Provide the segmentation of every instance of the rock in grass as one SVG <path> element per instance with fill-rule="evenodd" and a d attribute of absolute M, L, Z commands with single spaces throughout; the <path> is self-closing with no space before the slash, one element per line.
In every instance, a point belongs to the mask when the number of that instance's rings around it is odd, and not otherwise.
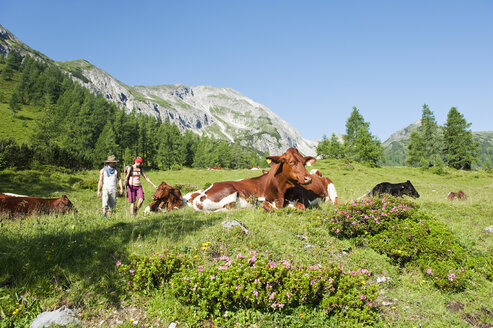
<path fill-rule="evenodd" d="M 484 229 L 487 233 L 488 232 L 493 233 L 493 226 L 491 226 Z"/>
<path fill-rule="evenodd" d="M 80 320 L 76 317 L 76 313 L 74 311 L 64 306 L 54 311 L 48 312 L 44 312 L 38 315 L 34 320 L 30 326 L 30 328 L 35 328 L 50 327 L 51 325 L 55 325 L 66 326 L 70 324 L 81 325 Z"/>
<path fill-rule="evenodd" d="M 236 220 L 231 220 L 233 221 L 226 221 L 222 222 L 222 226 L 225 228 L 232 228 L 236 226 L 240 227 L 246 235 L 247 233 L 248 235 L 249 231 L 245 225 L 240 222 Z"/>

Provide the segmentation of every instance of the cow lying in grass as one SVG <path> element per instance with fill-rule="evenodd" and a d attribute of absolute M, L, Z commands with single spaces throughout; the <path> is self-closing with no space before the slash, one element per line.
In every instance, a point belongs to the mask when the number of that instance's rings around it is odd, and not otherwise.
<path fill-rule="evenodd" d="M 312 179 L 306 170 L 304 165 L 311 165 L 317 160 L 311 156 L 303 157 L 296 148 L 289 148 L 285 153 L 279 156 L 270 156 L 265 158 L 272 163 L 269 172 L 258 177 L 233 181 L 226 181 L 213 183 L 209 188 L 197 194 L 191 194 L 194 196 L 189 199 L 195 209 L 199 211 L 215 211 L 238 207 L 246 207 L 250 206 L 250 202 L 257 202 L 262 203 L 264 210 L 268 211 L 278 208 L 282 208 L 286 205 L 284 195 L 287 189 L 301 184 L 305 185 L 311 183 Z"/>
<path fill-rule="evenodd" d="M 165 182 L 161 182 L 152 197 L 154 201 L 144 210 L 144 214 L 148 214 L 151 212 L 159 212 L 166 206 L 167 211 L 169 211 L 176 208 L 180 208 L 183 204 L 183 198 L 181 194 L 180 190 L 176 189 L 169 185 Z"/>
<path fill-rule="evenodd" d="M 339 205 L 338 196 L 334 184 L 328 177 L 322 177 L 322 174 L 319 170 L 315 169 L 310 171 L 311 183 L 306 185 L 297 185 L 287 190 L 285 194 L 285 199 L 289 201 L 290 205 L 302 210 L 309 206 L 313 206 L 322 201 L 325 202 L 331 202 L 335 205 Z"/>
<path fill-rule="evenodd" d="M 465 193 L 461 190 L 460 189 L 457 193 L 453 192 L 450 192 L 447 196 L 446 198 L 448 201 L 459 200 L 463 201 L 467 199 L 467 197 Z"/>
<path fill-rule="evenodd" d="M 9 196 L 0 198 L 0 215 L 5 216 L 9 218 L 45 214 L 65 214 L 76 209 L 66 195 L 62 195 L 61 197 L 47 199 L 35 197 L 31 197 Z"/>
<path fill-rule="evenodd" d="M 375 186 L 369 194 L 371 196 L 375 197 L 379 197 L 383 194 L 389 194 L 393 196 L 400 197 L 404 195 L 411 196 L 409 197 L 419 198 L 420 196 L 412 184 L 408 179 L 405 183 L 398 183 L 394 184 L 386 182 L 381 183 Z"/>

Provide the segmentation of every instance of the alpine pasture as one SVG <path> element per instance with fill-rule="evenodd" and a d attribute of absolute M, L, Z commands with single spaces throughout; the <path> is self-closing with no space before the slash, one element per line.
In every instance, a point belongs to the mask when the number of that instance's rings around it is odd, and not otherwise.
<path fill-rule="evenodd" d="M 73 172 L 53 167 L 43 167 L 27 171 L 5 170 L 0 172 L 0 191 L 43 197 L 56 197 L 66 193 L 77 209 L 78 213 L 62 216 L 45 216 L 1 221 L 0 252 L 0 327 L 26 327 L 38 313 L 66 306 L 76 310 L 84 326 L 119 327 L 166 327 L 173 321 L 180 327 L 202 326 L 215 327 L 334 327 L 354 325 L 384 327 L 493 327 L 492 270 L 493 234 L 484 229 L 493 225 L 493 172 L 421 169 L 405 167 L 387 167 L 373 168 L 340 160 L 320 160 L 313 166 L 335 182 L 341 205 L 322 204 L 302 212 L 288 208 L 267 213 L 261 207 L 218 213 L 204 213 L 185 208 L 143 217 L 143 208 L 151 202 L 152 186 L 143 181 L 146 199 L 137 217 L 127 216 L 124 199 L 120 196 L 113 218 L 103 219 L 101 213 L 101 199 L 96 197 L 98 170 Z M 429 276 L 426 263 L 419 256 L 417 261 L 406 261 L 398 255 L 412 249 L 403 243 L 390 250 L 362 234 L 357 238 L 339 236 L 327 225 L 354 201 L 380 182 L 403 182 L 409 179 L 422 197 L 418 199 L 404 199 L 419 208 L 415 213 L 432 227 L 438 226 L 449 239 L 436 239 L 457 248 L 445 250 L 450 253 L 458 252 L 468 276 L 457 286 L 445 284 L 457 282 L 463 269 L 451 268 L 441 285 Z M 246 294 L 250 287 L 239 288 L 235 298 L 245 303 L 230 304 L 233 300 L 223 300 L 223 307 L 193 301 L 193 296 L 180 295 L 180 282 L 190 279 L 202 279 L 197 271 L 211 272 L 209 280 L 228 279 L 227 270 L 215 271 L 221 257 L 239 261 L 238 254 L 269 263 L 296 263 L 301 268 L 330 268 L 363 274 L 346 285 L 347 295 L 334 294 L 329 303 L 311 304 L 300 296 L 299 302 L 280 308 L 262 308 L 261 303 L 247 303 L 262 296 Z M 184 169 L 175 171 L 147 171 L 149 178 L 157 184 L 163 181 L 182 188 L 183 195 L 195 187 L 201 189 L 213 182 L 257 176 L 261 171 Z M 133 287 L 140 282 L 127 277 L 148 277 L 158 269 L 139 264 L 152 263 L 153 254 L 173 254 L 183 261 L 184 270 L 193 270 L 187 279 L 182 270 L 155 285 L 143 280 L 144 288 Z M 230 292 L 210 283 L 201 290 L 204 300 L 218 299 Z M 465 191 L 468 200 L 450 202 L 445 199 L 449 191 Z M 223 228 L 221 222 L 236 220 L 248 227 L 248 235 L 238 228 Z M 374 298 L 361 307 L 370 296 L 359 291 L 372 287 Z M 341 279 L 338 288 L 344 287 Z"/>

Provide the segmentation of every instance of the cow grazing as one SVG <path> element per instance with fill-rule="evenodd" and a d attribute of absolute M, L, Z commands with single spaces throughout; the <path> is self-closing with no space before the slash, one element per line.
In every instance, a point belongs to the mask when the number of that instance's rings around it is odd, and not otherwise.
<path fill-rule="evenodd" d="M 53 213 L 58 214 L 64 214 L 75 209 L 73 205 L 65 194 L 57 198 L 46 199 L 34 197 L 10 197 L 0 198 L 0 214 L 7 216 L 10 218 L 18 216 L 25 216 L 43 214 L 49 214 Z"/>
<path fill-rule="evenodd" d="M 315 205 L 322 201 L 327 202 L 331 201 L 335 205 L 339 205 L 338 196 L 333 182 L 328 177 L 322 177 L 320 170 L 310 170 L 311 183 L 307 185 L 297 185 L 287 190 L 285 194 L 285 199 L 290 201 L 290 205 L 302 210 L 303 210 L 307 207 Z"/>
<path fill-rule="evenodd" d="M 312 179 L 307 172 L 304 165 L 310 165 L 316 162 L 316 159 L 310 156 L 304 157 L 294 148 L 289 148 L 285 153 L 280 156 L 270 156 L 265 158 L 271 162 L 271 168 L 267 173 L 257 177 L 235 181 L 216 182 L 193 199 L 193 206 L 196 210 L 205 211 L 213 211 L 235 207 L 247 207 L 251 201 L 255 201 L 263 202 L 263 206 L 264 210 L 271 210 L 275 208 L 283 208 L 285 205 L 284 195 L 287 189 L 298 185 L 311 183 Z"/>
<path fill-rule="evenodd" d="M 209 167 L 208 170 L 222 170 L 222 167 L 218 166 L 214 166 L 216 167 Z"/>
<path fill-rule="evenodd" d="M 448 201 L 459 200 L 463 201 L 467 199 L 467 197 L 463 191 L 461 190 L 460 189 L 457 193 L 453 192 L 450 192 L 447 196 L 446 198 Z"/>
<path fill-rule="evenodd" d="M 169 211 L 182 206 L 184 202 L 180 190 L 176 189 L 169 185 L 165 182 L 161 182 L 152 197 L 154 201 L 144 210 L 144 213 L 147 214 L 151 212 L 160 212 L 166 204 L 167 211 Z"/>
<path fill-rule="evenodd" d="M 416 198 L 420 198 L 419 194 L 409 180 L 405 181 L 407 182 L 392 184 L 393 183 L 384 182 L 377 185 L 371 190 L 370 195 L 374 197 L 377 197 L 383 194 L 389 194 L 398 197 L 405 195 Z"/>

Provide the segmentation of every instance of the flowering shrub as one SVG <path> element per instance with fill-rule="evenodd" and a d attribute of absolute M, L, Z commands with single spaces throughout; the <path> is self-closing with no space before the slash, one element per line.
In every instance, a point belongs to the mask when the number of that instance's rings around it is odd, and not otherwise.
<path fill-rule="evenodd" d="M 143 257 L 139 258 L 135 256 L 132 257 L 130 264 L 122 264 L 120 261 L 116 262 L 117 269 L 122 275 L 123 284 L 126 291 L 138 291 L 146 293 L 158 287 L 170 279 L 173 274 L 190 266 L 191 262 L 182 255 L 166 250 L 158 254 L 154 254 L 149 257 Z"/>
<path fill-rule="evenodd" d="M 347 203 L 334 210 L 334 217 L 325 219 L 329 231 L 340 238 L 351 238 L 368 235 L 373 235 L 389 229 L 395 223 L 410 217 L 418 208 L 416 204 L 404 199 L 387 195 L 382 198 L 373 198 Z"/>
<path fill-rule="evenodd" d="M 482 261 L 476 261 L 474 256 L 467 253 L 454 236 L 443 224 L 431 220 L 423 213 L 418 211 L 418 207 L 410 201 L 388 196 L 381 199 L 375 198 L 361 201 L 348 203 L 335 210 L 335 216 L 324 220 L 332 234 L 340 238 L 354 238 L 381 253 L 385 254 L 401 265 L 409 262 L 418 266 L 426 277 L 438 287 L 455 290 L 463 289 L 471 275 L 471 270 L 480 263 L 482 272 L 487 275 L 492 272 L 492 266 L 487 257 L 481 257 Z"/>
<path fill-rule="evenodd" d="M 316 307 L 329 315 L 344 318 L 346 322 L 363 323 L 374 323 L 376 316 L 371 304 L 378 294 L 375 286 L 365 284 L 365 279 L 370 273 L 366 270 L 361 270 L 357 272 L 345 272 L 340 268 L 334 265 L 327 268 L 316 266 L 305 267 L 295 265 L 294 261 L 283 261 L 274 262 L 256 252 L 251 252 L 247 257 L 239 254 L 234 259 L 224 256 L 216 260 L 216 265 L 208 268 L 199 266 L 192 270 L 183 270 L 174 275 L 169 283 L 171 293 L 184 302 L 196 305 L 214 316 L 220 316 L 227 311 L 234 311 L 246 308 L 256 309 L 266 312 L 280 312 L 284 310 L 302 305 Z"/>

